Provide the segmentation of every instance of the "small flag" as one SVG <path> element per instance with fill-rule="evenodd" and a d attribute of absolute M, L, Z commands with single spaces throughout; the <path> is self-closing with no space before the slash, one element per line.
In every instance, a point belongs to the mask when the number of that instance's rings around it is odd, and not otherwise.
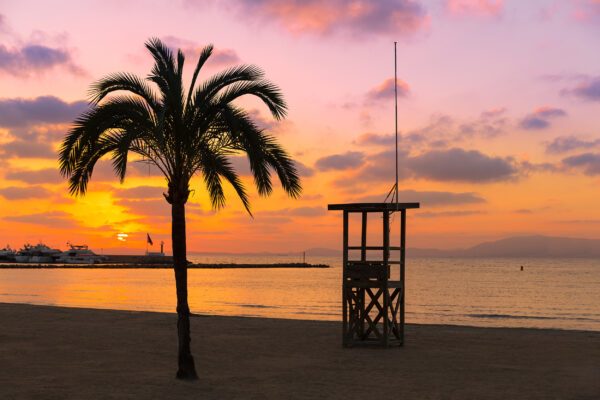
<path fill-rule="evenodd" d="M 147 232 L 147 243 L 151 245 L 153 245 L 152 239 L 151 238 Z"/>

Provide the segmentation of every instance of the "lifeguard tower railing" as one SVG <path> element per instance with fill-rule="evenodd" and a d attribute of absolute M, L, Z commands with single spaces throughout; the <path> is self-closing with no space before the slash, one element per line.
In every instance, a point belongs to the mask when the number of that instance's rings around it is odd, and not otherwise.
<path fill-rule="evenodd" d="M 374 344 L 386 347 L 403 345 L 404 339 L 405 309 L 405 274 L 406 232 L 406 209 L 419 208 L 419 203 L 353 203 L 349 204 L 329 204 L 328 210 L 343 210 L 343 277 L 342 290 L 343 312 L 343 346 L 348 347 L 365 344 Z M 382 215 L 382 244 L 377 246 L 367 245 L 367 227 L 368 215 L 373 213 Z M 349 213 L 361 213 L 361 245 L 349 245 Z M 399 243 L 393 247 L 390 243 L 390 217 L 392 213 L 400 213 L 400 228 Z M 392 264 L 399 264 L 399 275 L 395 281 L 390 278 Z M 350 250 L 360 250 L 360 259 L 349 259 Z M 374 251 L 379 255 L 376 259 L 368 259 L 367 254 Z M 392 251 L 398 251 L 398 257 L 390 257 Z"/>

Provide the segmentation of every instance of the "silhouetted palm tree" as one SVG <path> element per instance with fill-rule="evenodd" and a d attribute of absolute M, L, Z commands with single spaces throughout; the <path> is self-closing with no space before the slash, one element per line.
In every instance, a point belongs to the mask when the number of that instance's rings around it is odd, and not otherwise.
<path fill-rule="evenodd" d="M 231 183 L 249 214 L 249 201 L 243 184 L 227 156 L 246 152 L 258 194 L 265 196 L 272 192 L 271 172 L 275 171 L 287 195 L 296 198 L 301 192 L 300 180 L 292 160 L 272 136 L 268 135 L 253 122 L 246 111 L 232 103 L 243 95 L 255 95 L 267 106 L 275 119 L 284 118 L 286 111 L 286 105 L 279 88 L 265 79 L 262 71 L 255 66 L 239 66 L 228 69 L 196 85 L 198 74 L 213 52 L 212 44 L 202 50 L 187 93 L 183 87 L 182 74 L 185 55 L 179 50 L 176 58 L 171 50 L 155 37 L 144 44 L 154 57 L 154 66 L 146 81 L 129 73 L 114 73 L 94 83 L 90 91 L 92 107 L 77 119 L 61 145 L 59 157 L 61 174 L 69 179 L 69 190 L 72 195 L 84 195 L 95 165 L 102 156 L 110 155 L 114 170 L 122 182 L 125 177 L 129 153 L 134 153 L 144 162 L 151 163 L 164 174 L 168 187 L 165 197 L 172 209 L 172 243 L 177 299 L 179 349 L 177 378 L 197 379 L 190 347 L 189 307 L 187 297 L 187 276 L 185 206 L 190 193 L 190 179 L 195 175 L 202 175 L 214 209 L 226 204 L 221 179 Z M 126 91 L 126 95 L 106 96 L 117 91 Z M 148 81 L 156 84 L 156 91 Z"/>

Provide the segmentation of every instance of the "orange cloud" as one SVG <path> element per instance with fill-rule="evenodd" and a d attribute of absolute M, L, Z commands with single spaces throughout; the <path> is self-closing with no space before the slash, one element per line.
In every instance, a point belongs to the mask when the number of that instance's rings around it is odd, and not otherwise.
<path fill-rule="evenodd" d="M 315 0 L 294 0 L 285 2 L 274 0 L 241 0 L 233 3 L 246 15 L 254 14 L 267 20 L 277 19 L 285 29 L 294 33 L 311 33 L 319 35 L 324 35 L 338 31 L 342 31 L 356 35 L 391 33 L 403 35 L 410 35 L 426 27 L 429 23 L 429 17 L 419 2 L 414 0 L 382 0 L 375 2 L 348 0 L 331 0 L 326 2 Z"/>
<path fill-rule="evenodd" d="M 489 16 L 497 16 L 502 12 L 504 5 L 502 0 L 446 0 L 446 6 L 451 15 L 466 15 Z"/>

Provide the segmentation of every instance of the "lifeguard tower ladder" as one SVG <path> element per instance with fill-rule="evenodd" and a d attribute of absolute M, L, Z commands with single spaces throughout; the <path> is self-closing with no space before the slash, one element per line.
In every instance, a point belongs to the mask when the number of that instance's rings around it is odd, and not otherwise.
<path fill-rule="evenodd" d="M 405 316 L 405 263 L 406 209 L 419 208 L 419 203 L 397 203 L 371 203 L 329 204 L 328 210 L 343 210 L 343 281 L 342 290 L 343 312 L 343 347 L 352 347 L 356 345 L 373 344 L 386 347 L 403 345 Z M 383 214 L 382 246 L 367 246 L 367 217 L 369 213 Z M 349 245 L 349 213 L 358 213 L 362 215 L 361 241 L 360 246 Z M 399 245 L 390 246 L 390 215 L 394 212 L 400 213 L 400 228 Z M 398 280 L 390 280 L 390 268 L 391 264 L 399 264 L 399 273 Z M 367 251 L 381 251 L 381 256 L 374 260 L 367 260 Z M 360 260 L 349 260 L 349 250 L 360 250 Z M 399 259 L 390 259 L 390 251 L 398 251 Z"/>

